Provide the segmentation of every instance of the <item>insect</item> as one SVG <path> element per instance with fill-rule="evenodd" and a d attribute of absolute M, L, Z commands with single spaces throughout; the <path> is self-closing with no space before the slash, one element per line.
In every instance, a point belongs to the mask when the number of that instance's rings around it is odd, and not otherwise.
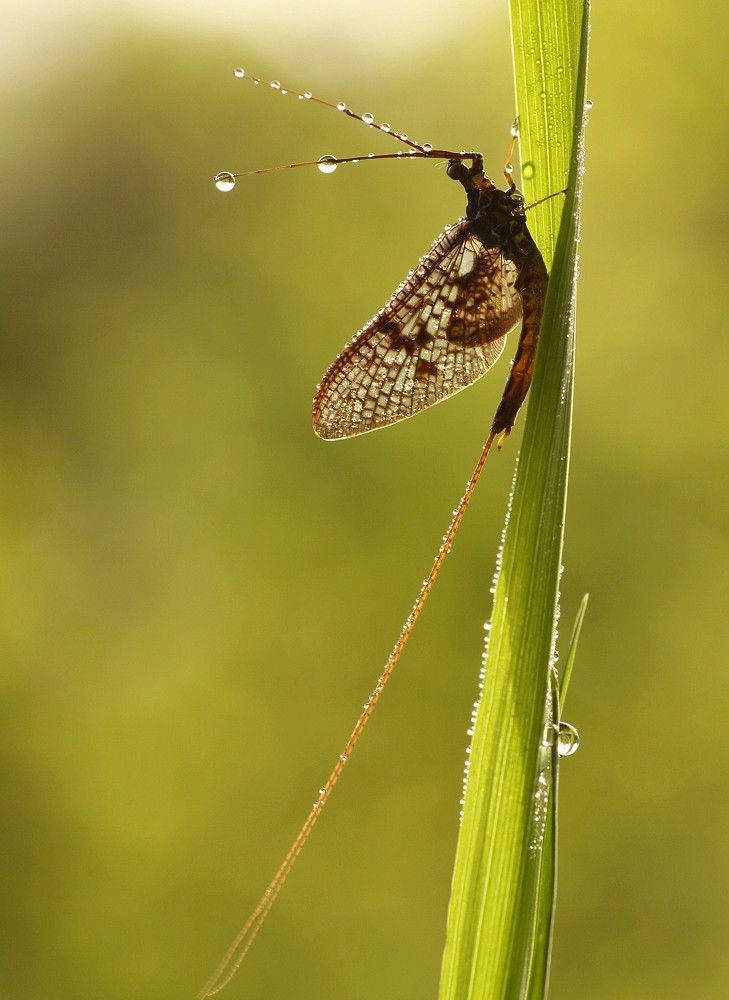
<path fill-rule="evenodd" d="M 342 112 L 410 147 L 408 152 L 343 158 L 326 155 L 319 160 L 258 169 L 241 174 L 221 173 L 215 179 L 218 189 L 230 191 L 239 177 L 316 164 L 327 174 L 343 163 L 401 157 L 446 159 L 448 177 L 462 185 L 466 193 L 466 216 L 445 229 L 376 315 L 354 337 L 323 375 L 313 402 L 313 428 L 321 438 L 329 440 L 347 438 L 381 428 L 411 416 L 465 388 L 488 371 L 502 353 L 508 333 L 522 325 L 509 376 L 482 452 L 408 618 L 349 738 L 282 863 L 248 919 L 198 997 L 211 997 L 228 983 L 240 965 L 278 895 L 363 732 L 394 669 L 451 546 L 494 441 L 500 446 L 511 430 L 529 388 L 548 283 L 545 263 L 527 227 L 524 202 L 511 176 L 510 160 L 518 133 L 515 125 L 504 173 L 507 188 L 500 190 L 484 172 L 483 156 L 477 152 L 452 152 L 417 143 L 366 113 L 361 115 L 305 92 L 288 90 L 273 80 L 267 86 Z M 257 84 L 267 82 L 236 69 L 235 75 Z"/>
<path fill-rule="evenodd" d="M 331 173 L 340 163 L 406 157 L 448 159 L 446 175 L 462 184 L 467 195 L 466 216 L 445 230 L 376 315 L 359 332 L 328 369 L 318 387 L 313 406 L 313 428 L 321 438 L 330 440 L 354 436 L 400 421 L 462 390 L 488 371 L 504 350 L 506 334 L 523 324 L 511 371 L 491 427 L 492 437 L 508 435 L 529 388 L 548 281 L 546 266 L 526 224 L 524 201 L 513 180 L 510 162 L 519 129 L 515 123 L 505 168 L 506 190 L 499 189 L 485 173 L 481 153 L 440 150 L 414 141 L 383 123 L 378 125 L 371 114 L 359 115 L 340 102 L 337 106 L 310 93 L 284 89 L 277 80 L 267 86 L 337 110 L 409 146 L 408 154 L 370 154 L 367 158 L 323 156 L 316 163 L 324 173 Z M 214 179 L 221 190 L 232 190 L 236 178 L 313 164 L 299 163 L 232 174 L 224 171 Z M 239 69 L 234 74 L 257 84 L 266 82 Z"/>

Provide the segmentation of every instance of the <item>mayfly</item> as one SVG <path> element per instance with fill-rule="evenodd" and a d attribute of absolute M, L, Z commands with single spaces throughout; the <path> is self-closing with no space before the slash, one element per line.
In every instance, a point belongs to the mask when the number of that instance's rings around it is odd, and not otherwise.
<path fill-rule="evenodd" d="M 460 183 L 466 192 L 466 216 L 445 229 L 381 309 L 348 344 L 322 377 L 313 402 L 313 430 L 327 441 L 355 436 L 405 419 L 465 388 L 488 371 L 501 354 L 508 334 L 521 324 L 521 331 L 508 379 L 479 459 L 416 600 L 373 691 L 331 773 L 283 861 L 254 910 L 198 997 L 209 997 L 221 990 L 236 972 L 279 893 L 363 731 L 398 660 L 451 546 L 493 443 L 501 445 L 510 432 L 529 388 L 548 283 L 547 268 L 526 224 L 524 201 L 513 180 L 510 161 L 519 131 L 515 123 L 504 173 L 507 187 L 500 189 L 484 172 L 483 155 L 474 151 L 455 152 L 416 142 L 368 113 L 357 114 L 342 103 L 334 105 L 309 93 L 284 88 L 278 81 L 267 82 L 236 69 L 235 76 L 335 109 L 408 146 L 407 152 L 340 158 L 328 154 L 315 161 L 259 169 L 237 174 L 222 172 L 214 179 L 219 190 L 230 191 L 239 177 L 316 164 L 327 174 L 339 165 L 364 159 L 423 158 L 447 160 L 447 177 Z"/>

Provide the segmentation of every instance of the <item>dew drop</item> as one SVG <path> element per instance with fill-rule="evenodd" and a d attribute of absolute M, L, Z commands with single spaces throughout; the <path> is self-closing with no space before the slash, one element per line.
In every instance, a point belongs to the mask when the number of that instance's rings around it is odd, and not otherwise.
<path fill-rule="evenodd" d="M 585 101 L 584 107 L 587 112 L 593 108 L 593 101 L 589 99 Z"/>
<path fill-rule="evenodd" d="M 522 166 L 522 178 L 528 180 L 532 179 L 535 175 L 535 164 L 531 161 L 526 161 Z"/>
<path fill-rule="evenodd" d="M 216 175 L 214 179 L 216 187 L 222 192 L 229 192 L 235 187 L 236 179 L 233 174 L 224 171 Z"/>
<path fill-rule="evenodd" d="M 405 141 L 409 138 L 408 137 L 407 133 L 401 133 L 400 138 Z"/>
<path fill-rule="evenodd" d="M 238 78 L 241 78 L 245 77 L 245 71 L 244 69 L 239 67 L 234 70 L 234 76 Z"/>
<path fill-rule="evenodd" d="M 338 102 L 335 108 L 339 111 L 345 111 L 346 109 L 346 104 L 343 102 Z"/>
<path fill-rule="evenodd" d="M 324 797 L 327 793 L 327 788 L 322 786 L 319 790 L 319 795 Z"/>
<path fill-rule="evenodd" d="M 423 152 L 431 152 L 433 148 L 432 144 L 427 142 L 422 145 Z"/>
<path fill-rule="evenodd" d="M 318 160 L 318 169 L 325 174 L 332 174 L 336 169 L 338 164 L 336 158 L 331 154 L 325 154 Z"/>
<path fill-rule="evenodd" d="M 281 83 L 277 80 L 272 80 L 270 83 L 270 87 L 275 90 L 280 90 L 281 88 Z"/>
<path fill-rule="evenodd" d="M 302 94 L 304 99 L 308 100 L 312 99 L 312 92 L 308 91 L 307 91 Z"/>
<path fill-rule="evenodd" d="M 388 133 L 391 131 L 391 127 L 389 123 L 386 122 L 382 122 L 379 127 L 382 132 Z"/>
<path fill-rule="evenodd" d="M 367 125 L 371 125 L 374 121 L 374 115 L 370 113 L 364 113 L 361 117 L 362 122 Z"/>
<path fill-rule="evenodd" d="M 573 755 L 579 749 L 579 735 L 575 727 L 568 723 L 560 722 L 557 737 L 557 752 L 560 757 L 565 757 Z"/>

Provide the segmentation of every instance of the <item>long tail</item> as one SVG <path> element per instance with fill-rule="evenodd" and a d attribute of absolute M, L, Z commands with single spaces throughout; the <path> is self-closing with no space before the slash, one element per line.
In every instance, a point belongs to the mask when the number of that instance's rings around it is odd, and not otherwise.
<path fill-rule="evenodd" d="M 258 933 L 313 829 L 332 791 L 344 769 L 368 722 L 412 632 L 451 547 L 497 434 L 492 429 L 436 555 L 429 573 L 405 622 L 374 689 L 356 723 L 354 728 L 329 777 L 276 873 L 246 922 L 230 946 L 210 978 L 197 996 L 199 1000 L 213 996 L 224 988 L 234 976 Z"/>

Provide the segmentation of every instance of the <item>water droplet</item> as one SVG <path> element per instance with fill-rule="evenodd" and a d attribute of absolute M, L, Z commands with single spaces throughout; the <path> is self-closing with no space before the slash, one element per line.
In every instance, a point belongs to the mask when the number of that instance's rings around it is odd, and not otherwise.
<path fill-rule="evenodd" d="M 400 138 L 405 141 L 409 138 L 408 137 L 407 133 L 401 133 Z"/>
<path fill-rule="evenodd" d="M 304 99 L 310 100 L 313 97 L 312 93 L 313 92 L 307 91 L 302 94 Z"/>
<path fill-rule="evenodd" d="M 381 131 L 387 133 L 391 131 L 391 127 L 389 123 L 385 122 L 384 122 L 379 125 Z"/>
<path fill-rule="evenodd" d="M 510 164 L 506 164 L 504 168 L 504 172 L 507 176 L 511 176 L 513 173 L 513 165 L 509 163 Z"/>
<path fill-rule="evenodd" d="M 535 174 L 535 164 L 531 161 L 526 161 L 522 166 L 522 178 L 528 180 L 533 178 Z"/>
<path fill-rule="evenodd" d="M 587 112 L 593 108 L 593 101 L 589 99 L 585 101 L 584 107 Z"/>
<path fill-rule="evenodd" d="M 275 90 L 280 90 L 281 88 L 281 83 L 277 80 L 272 80 L 270 83 L 270 87 Z"/>
<path fill-rule="evenodd" d="M 324 797 L 327 793 L 327 788 L 322 786 L 319 790 L 319 795 Z"/>
<path fill-rule="evenodd" d="M 374 115 L 370 113 L 364 113 L 361 117 L 363 123 L 367 125 L 371 125 L 374 121 Z"/>
<path fill-rule="evenodd" d="M 575 727 L 566 722 L 560 722 L 557 737 L 557 752 L 560 757 L 566 757 L 574 754 L 579 749 L 579 735 Z"/>
<path fill-rule="evenodd" d="M 339 111 L 345 111 L 346 109 L 346 104 L 343 102 L 338 102 L 335 108 Z"/>
<path fill-rule="evenodd" d="M 243 68 L 236 68 L 234 71 L 234 76 L 238 78 L 242 78 L 245 77 L 245 72 Z"/>
<path fill-rule="evenodd" d="M 329 174 L 333 173 L 336 169 L 338 164 L 336 158 L 331 154 L 325 154 L 318 160 L 318 168 L 322 173 Z"/>
<path fill-rule="evenodd" d="M 233 174 L 224 171 L 216 175 L 214 179 L 216 187 L 223 192 L 229 192 L 235 187 L 236 179 Z"/>
<path fill-rule="evenodd" d="M 433 147 L 432 144 L 425 142 L 422 146 L 422 148 L 424 152 L 428 152 L 432 151 Z"/>

